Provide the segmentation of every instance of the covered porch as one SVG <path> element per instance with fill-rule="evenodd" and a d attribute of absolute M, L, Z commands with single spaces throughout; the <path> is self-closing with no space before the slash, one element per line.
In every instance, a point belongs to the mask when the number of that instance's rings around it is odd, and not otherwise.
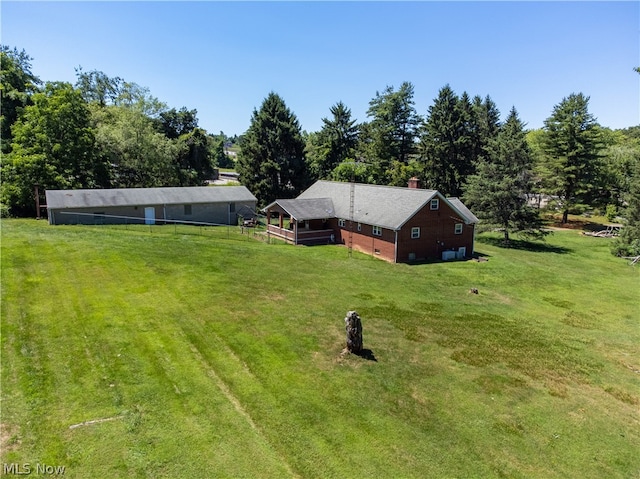
<path fill-rule="evenodd" d="M 276 237 L 292 244 L 302 245 L 327 244 L 335 241 L 335 234 L 328 221 L 333 217 L 333 204 L 329 198 L 303 200 L 299 199 L 277 200 L 263 209 L 267 217 L 267 235 Z"/>

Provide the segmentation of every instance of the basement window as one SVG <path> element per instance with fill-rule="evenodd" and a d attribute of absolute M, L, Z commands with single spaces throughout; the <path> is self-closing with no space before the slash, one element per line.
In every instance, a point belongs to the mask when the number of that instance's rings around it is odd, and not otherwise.
<path fill-rule="evenodd" d="M 463 233 L 463 224 L 461 223 L 456 223 L 455 226 L 454 233 L 458 235 Z"/>
<path fill-rule="evenodd" d="M 430 209 L 433 210 L 438 210 L 439 208 L 439 199 L 437 198 L 435 198 L 431 200 L 430 205 Z"/>
<path fill-rule="evenodd" d="M 192 205 L 188 204 L 189 205 L 184 205 L 184 215 L 187 216 L 191 216 L 192 214 Z"/>
<path fill-rule="evenodd" d="M 382 236 L 382 228 L 379 226 L 375 226 L 375 224 L 372 228 L 372 234 L 376 236 Z"/>
<path fill-rule="evenodd" d="M 412 227 L 411 232 L 411 237 L 412 239 L 416 239 L 420 238 L 420 227 Z"/>
<path fill-rule="evenodd" d="M 359 233 L 362 229 L 362 225 L 363 224 L 359 223 L 357 225 L 357 230 Z"/>
<path fill-rule="evenodd" d="M 339 227 L 340 227 L 344 228 L 346 224 L 345 219 L 339 219 L 338 222 Z"/>

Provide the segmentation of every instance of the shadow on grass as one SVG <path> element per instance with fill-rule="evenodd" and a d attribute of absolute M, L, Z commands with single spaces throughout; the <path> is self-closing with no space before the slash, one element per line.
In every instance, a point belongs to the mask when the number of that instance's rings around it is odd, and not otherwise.
<path fill-rule="evenodd" d="M 488 254 L 482 253 L 475 251 L 471 257 L 466 257 L 461 259 L 457 258 L 447 260 L 443 260 L 439 258 L 429 258 L 421 260 L 416 260 L 405 263 L 411 266 L 415 266 L 432 264 L 445 263 L 451 263 L 471 261 L 486 261 L 492 256 Z"/>
<path fill-rule="evenodd" d="M 484 237 L 482 238 L 476 238 L 476 242 L 503 248 L 510 249 L 544 253 L 566 254 L 572 252 L 572 249 L 560 246 L 551 245 L 543 242 L 538 242 L 523 240 L 514 240 L 512 239 L 507 242 L 502 238 Z"/>
<path fill-rule="evenodd" d="M 365 348 L 356 355 L 370 361 L 378 362 L 372 350 L 368 349 Z"/>

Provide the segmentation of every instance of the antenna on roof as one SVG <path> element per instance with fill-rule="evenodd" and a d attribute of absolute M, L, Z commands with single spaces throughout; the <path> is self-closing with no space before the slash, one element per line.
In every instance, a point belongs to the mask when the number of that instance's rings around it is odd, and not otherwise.
<path fill-rule="evenodd" d="M 350 196 L 349 219 L 348 246 L 348 255 L 350 259 L 352 256 L 353 232 L 354 203 L 355 195 L 355 171 L 352 175 L 350 185 Z"/>

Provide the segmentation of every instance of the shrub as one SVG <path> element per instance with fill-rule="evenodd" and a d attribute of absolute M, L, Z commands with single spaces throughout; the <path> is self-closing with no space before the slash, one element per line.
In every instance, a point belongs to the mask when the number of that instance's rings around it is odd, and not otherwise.
<path fill-rule="evenodd" d="M 610 204 L 606 206 L 606 211 L 605 215 L 607 219 L 608 220 L 612 222 L 614 221 L 618 214 L 618 209 L 616 205 Z"/>

